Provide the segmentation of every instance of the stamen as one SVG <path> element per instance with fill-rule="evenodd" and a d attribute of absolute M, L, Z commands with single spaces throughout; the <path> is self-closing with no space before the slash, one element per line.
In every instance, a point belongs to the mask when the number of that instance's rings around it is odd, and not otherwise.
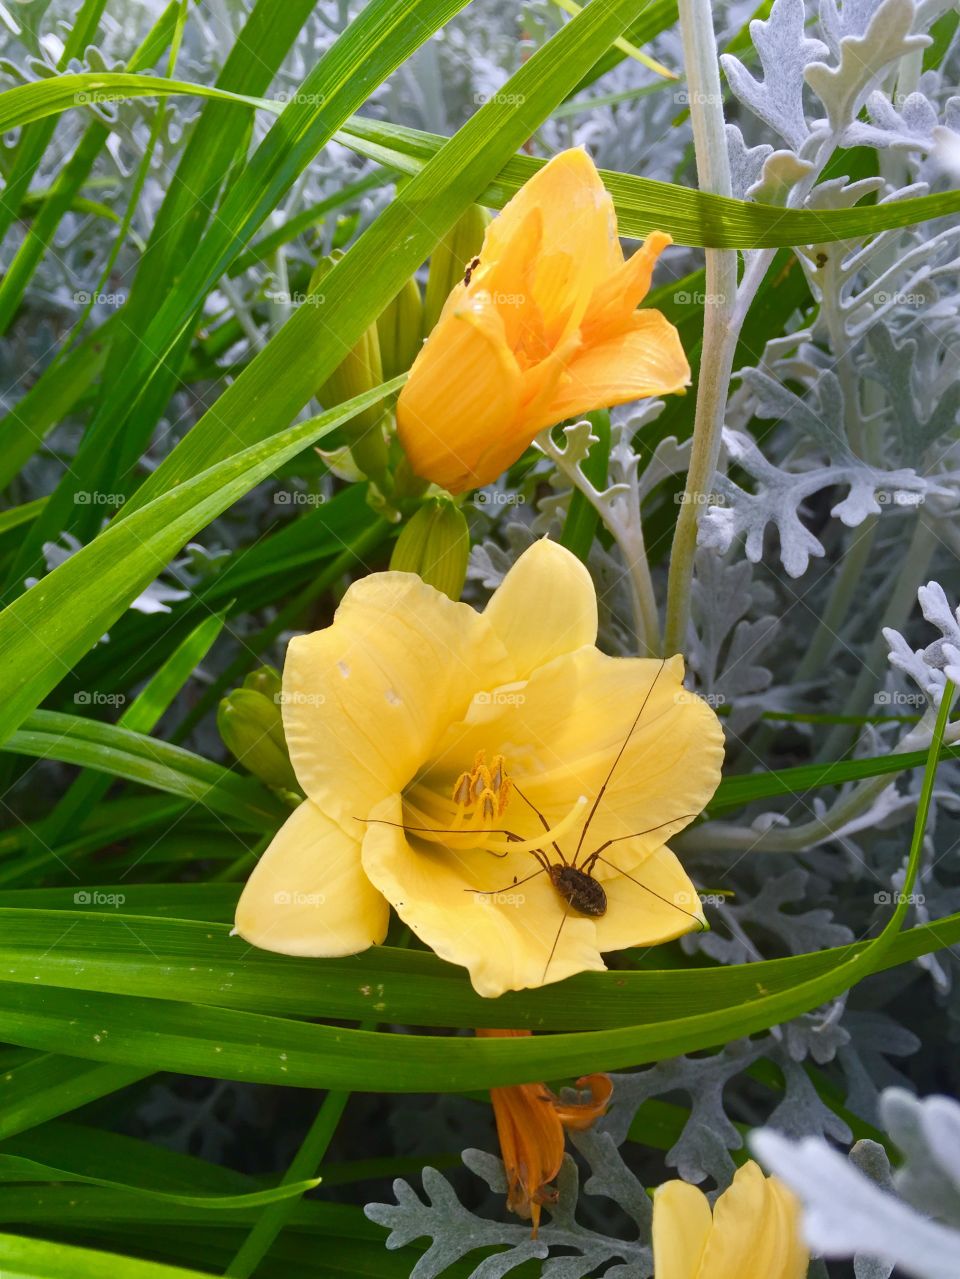
<path fill-rule="evenodd" d="M 480 824 L 488 826 L 502 815 L 506 807 L 511 788 L 511 783 L 506 771 L 505 761 L 502 755 L 494 755 L 491 766 L 487 766 L 485 750 L 476 754 L 472 770 L 460 774 L 453 788 L 452 796 L 456 811 L 453 825 L 458 828 L 476 817 L 478 826 L 471 825 L 465 829 L 479 830 Z"/>
<path fill-rule="evenodd" d="M 489 852 L 504 852 L 519 853 L 541 849 L 548 843 L 560 841 L 578 822 L 584 809 L 589 802 L 586 796 L 580 796 L 566 816 L 556 825 L 528 840 L 506 842 L 501 845 L 495 840 L 486 841 L 486 846 Z"/>

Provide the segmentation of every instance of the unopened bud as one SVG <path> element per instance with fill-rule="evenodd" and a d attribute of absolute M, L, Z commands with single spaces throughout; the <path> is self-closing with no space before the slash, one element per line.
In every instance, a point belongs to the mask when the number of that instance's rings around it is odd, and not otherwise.
<path fill-rule="evenodd" d="M 317 397 L 325 409 L 332 409 L 350 399 L 381 384 L 384 380 L 381 361 L 379 338 L 376 323 L 366 329 L 357 342 L 317 391 Z M 385 472 L 387 463 L 387 447 L 383 428 L 384 406 L 377 403 L 362 411 L 341 426 L 344 434 L 349 441 L 352 454 L 360 469 L 368 476 L 379 477 Z M 311 277 L 310 292 L 317 291 L 323 279 L 341 255 L 336 254 L 319 262 Z"/>
<path fill-rule="evenodd" d="M 468 267 L 479 254 L 490 218 L 486 210 L 477 205 L 469 205 L 458 221 L 436 246 L 431 257 L 424 301 L 423 332 L 425 337 L 431 332 L 452 289 L 463 280 Z"/>
<path fill-rule="evenodd" d="M 454 600 L 459 600 L 464 585 L 470 546 L 469 532 L 466 520 L 460 508 L 447 497 L 435 497 L 427 500 L 411 518 L 401 532 L 395 545 L 390 563 L 392 569 L 416 573 L 425 581 Z"/>
<path fill-rule="evenodd" d="M 295 791 L 297 783 L 286 746 L 279 701 L 280 677 L 272 668 L 264 668 L 246 677 L 243 687 L 234 690 L 220 701 L 217 714 L 217 724 L 220 735 L 227 748 L 248 771 L 272 787 Z"/>
<path fill-rule="evenodd" d="M 415 279 L 411 277 L 377 320 L 382 370 L 384 379 L 389 380 L 409 370 L 420 348 L 422 339 L 423 307 L 419 287 Z"/>

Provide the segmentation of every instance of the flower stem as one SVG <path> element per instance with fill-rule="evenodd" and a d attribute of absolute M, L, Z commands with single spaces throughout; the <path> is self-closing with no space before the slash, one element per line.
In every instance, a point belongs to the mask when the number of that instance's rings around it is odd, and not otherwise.
<path fill-rule="evenodd" d="M 710 489 L 719 455 L 729 383 L 739 330 L 734 318 L 737 284 L 737 251 L 706 248 L 705 320 L 690 466 L 674 538 L 669 569 L 664 652 L 682 651 L 686 641 L 699 512 Z M 679 15 L 684 51 L 698 178 L 701 190 L 726 196 L 731 195 L 731 179 L 725 132 L 716 42 L 709 0 L 679 0 Z"/>

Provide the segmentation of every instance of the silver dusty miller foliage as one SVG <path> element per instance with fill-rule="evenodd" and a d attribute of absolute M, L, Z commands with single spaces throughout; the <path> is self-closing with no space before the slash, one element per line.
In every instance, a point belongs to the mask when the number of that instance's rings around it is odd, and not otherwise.
<path fill-rule="evenodd" d="M 885 1129 L 903 1160 L 893 1172 L 884 1146 L 869 1140 L 858 1142 L 848 1160 L 821 1140 L 808 1137 L 796 1143 L 769 1129 L 753 1133 L 750 1144 L 757 1157 L 796 1191 L 804 1206 L 804 1230 L 814 1249 L 829 1257 L 853 1257 L 856 1279 L 887 1279 L 894 1269 L 918 1279 L 953 1279 L 957 1272 L 957 1257 L 960 1250 L 960 1105 L 948 1097 L 931 1096 L 921 1101 L 901 1089 L 888 1089 L 880 1102 Z"/>

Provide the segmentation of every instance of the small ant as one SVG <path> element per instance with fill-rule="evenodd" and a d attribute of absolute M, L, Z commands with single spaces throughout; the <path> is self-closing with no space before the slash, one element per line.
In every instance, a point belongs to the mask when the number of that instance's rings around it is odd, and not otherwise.
<path fill-rule="evenodd" d="M 603 863 L 661 901 L 693 919 L 702 932 L 707 927 L 700 918 L 641 882 L 602 855 L 610 845 L 651 833 L 680 820 L 690 820 L 698 814 L 684 814 L 642 831 L 609 839 L 580 860 L 584 841 L 613 775 L 638 725 L 666 663 L 664 658 L 643 700 L 641 706 L 594 800 L 580 834 L 572 860 L 568 860 L 555 839 L 549 841 L 558 860 L 552 862 L 543 848 L 529 848 L 530 841 L 507 829 L 485 829 L 484 834 L 501 834 L 509 843 L 525 843 L 530 854 L 538 864 L 538 869 L 523 878 L 514 877 L 511 885 L 501 889 L 464 889 L 481 896 L 495 895 L 527 882 L 545 872 L 564 904 L 580 915 L 590 918 L 600 918 L 606 914 L 608 907 L 607 895 L 602 884 L 593 873 L 598 862 Z M 407 826 L 403 823 L 383 822 L 378 824 L 397 826 L 410 833 L 465 835 L 470 832 L 467 828 L 449 829 Z M 535 814 L 547 833 L 551 829 L 548 820 L 512 779 L 509 785 Z M 542 975 L 544 979 L 554 956 L 564 924 L 569 916 L 565 908 Z M 505 851 L 487 850 L 493 857 L 507 857 L 510 851 L 508 847 Z"/>
<path fill-rule="evenodd" d="M 468 265 L 465 271 L 463 282 L 465 286 L 469 285 L 474 271 L 480 266 L 480 257 L 474 257 Z"/>

